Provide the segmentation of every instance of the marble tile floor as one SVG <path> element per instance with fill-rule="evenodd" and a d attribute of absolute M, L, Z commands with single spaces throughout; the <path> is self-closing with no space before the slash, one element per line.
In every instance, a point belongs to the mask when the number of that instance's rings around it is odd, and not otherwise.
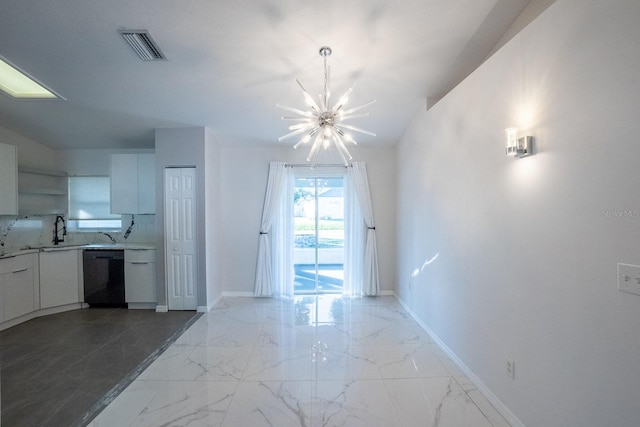
<path fill-rule="evenodd" d="M 159 353 L 159 348 L 167 348 L 198 315 L 194 312 L 181 312 L 157 313 L 152 310 L 128 310 L 120 308 L 87 308 L 37 318 L 0 332 L 0 357 L 1 423 L 2 427 L 86 425 L 85 419 L 92 419 L 103 407 L 98 404 L 109 391 L 123 386 L 127 378 L 136 372 L 145 361 L 151 362 L 154 352 Z"/>
<path fill-rule="evenodd" d="M 350 299 L 325 295 L 298 297 L 293 301 L 247 298 L 227 298 L 201 317 L 90 423 L 91 427 L 114 426 L 279 426 L 380 426 L 501 427 L 510 425 L 428 336 L 393 297 Z"/>

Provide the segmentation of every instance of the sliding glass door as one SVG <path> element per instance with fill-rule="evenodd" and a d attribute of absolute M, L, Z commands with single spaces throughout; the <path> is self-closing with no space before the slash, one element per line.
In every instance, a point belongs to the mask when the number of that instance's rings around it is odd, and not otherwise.
<path fill-rule="evenodd" d="M 342 293 L 344 274 L 344 181 L 342 177 L 296 177 L 293 200 L 294 208 L 294 225 L 295 235 L 293 253 L 293 259 L 295 275 L 294 293 L 299 294 L 332 293 Z"/>

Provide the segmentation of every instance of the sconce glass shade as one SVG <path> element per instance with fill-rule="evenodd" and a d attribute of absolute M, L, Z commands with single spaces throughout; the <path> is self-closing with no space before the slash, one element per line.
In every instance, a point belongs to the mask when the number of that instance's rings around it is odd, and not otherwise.
<path fill-rule="evenodd" d="M 518 128 L 510 127 L 505 130 L 507 139 L 506 148 L 506 154 L 509 156 L 525 157 L 533 154 L 533 143 L 534 139 L 533 136 L 526 136 L 518 138 Z"/>
<path fill-rule="evenodd" d="M 510 127 L 505 130 L 506 134 L 506 154 L 510 156 L 516 156 L 518 153 L 518 140 L 517 136 L 518 128 L 514 127 Z"/>

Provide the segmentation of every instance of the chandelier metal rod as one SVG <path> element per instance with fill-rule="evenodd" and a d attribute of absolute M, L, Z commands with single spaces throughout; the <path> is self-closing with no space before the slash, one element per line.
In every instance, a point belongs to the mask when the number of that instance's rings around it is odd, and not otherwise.
<path fill-rule="evenodd" d="M 357 127 L 345 124 L 341 124 L 339 125 L 335 125 L 336 128 L 340 129 L 344 128 L 353 131 L 372 136 L 376 136 L 376 134 Z"/>
<path fill-rule="evenodd" d="M 351 114 L 359 110 L 376 102 L 375 98 L 374 100 L 371 100 L 363 104 L 349 109 L 342 113 L 346 115 Z"/>

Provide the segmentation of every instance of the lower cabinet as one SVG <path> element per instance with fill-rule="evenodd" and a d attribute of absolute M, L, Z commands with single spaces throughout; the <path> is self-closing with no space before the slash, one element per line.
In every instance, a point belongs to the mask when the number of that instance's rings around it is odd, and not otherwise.
<path fill-rule="evenodd" d="M 41 308 L 47 308 L 81 302 L 80 285 L 82 278 L 81 270 L 82 262 L 82 250 L 60 250 L 62 251 L 41 252 L 39 264 L 40 278 L 40 302 Z"/>
<path fill-rule="evenodd" d="M 37 254 L 26 254 L 0 260 L 0 322 L 8 321 L 29 313 L 39 308 L 39 299 L 37 273 L 35 270 L 37 267 Z"/>
<path fill-rule="evenodd" d="M 129 308 L 154 308 L 157 301 L 156 292 L 156 251 L 149 249 L 127 249 L 125 252 L 125 298 Z"/>
<path fill-rule="evenodd" d="M 83 249 L 67 249 L 24 254 L 0 259 L 0 331 L 16 322 L 4 323 L 39 310 L 80 303 L 84 300 L 83 273 Z M 152 249 L 126 249 L 125 254 L 125 297 L 129 308 L 155 308 L 157 302 L 156 291 L 156 251 Z"/>

